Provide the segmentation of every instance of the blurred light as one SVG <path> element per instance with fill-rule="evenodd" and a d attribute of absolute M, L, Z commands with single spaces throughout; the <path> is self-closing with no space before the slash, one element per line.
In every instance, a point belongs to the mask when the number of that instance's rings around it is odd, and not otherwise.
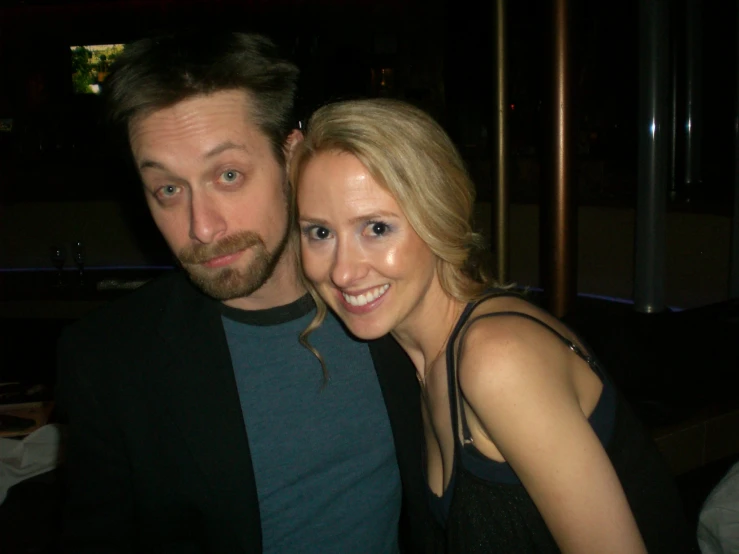
<path fill-rule="evenodd" d="M 588 298 L 621 304 L 634 305 L 634 300 L 623 298 L 600 294 L 577 292 L 578 297 Z M 538 292 L 543 292 L 543 289 L 539 287 L 529 286 L 517 286 L 516 288 L 522 291 L 528 290 Z M 679 312 L 684 310 L 683 308 L 675 306 L 668 306 L 667 308 L 672 311 Z"/>
<path fill-rule="evenodd" d="M 515 104 L 510 104 L 510 108 L 511 110 L 515 110 Z"/>
<path fill-rule="evenodd" d="M 381 68 L 380 73 L 380 87 L 392 87 L 393 72 L 393 68 Z"/>
<path fill-rule="evenodd" d="M 85 271 L 100 271 L 123 270 L 172 270 L 176 267 L 168 265 L 164 266 L 126 265 L 112 265 L 110 266 L 85 266 Z M 34 272 L 57 272 L 58 270 L 52 267 L 20 267 L 18 268 L 0 268 L 0 273 Z M 69 272 L 77 272 L 79 269 L 72 267 L 65 267 L 62 271 Z"/>

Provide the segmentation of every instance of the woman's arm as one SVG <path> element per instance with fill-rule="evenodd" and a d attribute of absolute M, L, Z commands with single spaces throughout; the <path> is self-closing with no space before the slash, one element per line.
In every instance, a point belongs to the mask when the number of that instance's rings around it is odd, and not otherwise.
<path fill-rule="evenodd" d="M 472 421 L 478 424 L 483 440 L 489 439 L 515 471 L 536 505 L 561 550 L 567 553 L 638 553 L 646 550 L 622 487 L 608 456 L 582 410 L 575 383 L 576 364 L 585 363 L 548 331 L 535 323 L 516 317 L 499 316 L 476 321 L 470 328 L 460 349 L 459 375 L 461 392 Z"/>

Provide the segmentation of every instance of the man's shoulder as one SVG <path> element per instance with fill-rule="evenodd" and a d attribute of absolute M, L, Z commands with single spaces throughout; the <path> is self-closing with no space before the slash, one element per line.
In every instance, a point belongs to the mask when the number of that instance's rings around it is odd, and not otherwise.
<path fill-rule="evenodd" d="M 110 336 L 118 333 L 135 331 L 141 333 L 148 332 L 158 319 L 157 315 L 162 313 L 175 289 L 187 290 L 186 278 L 182 273 L 174 271 L 165 274 L 150 281 L 124 297 L 110 302 L 71 325 L 65 330 L 65 336 L 84 336 L 91 337 Z"/>

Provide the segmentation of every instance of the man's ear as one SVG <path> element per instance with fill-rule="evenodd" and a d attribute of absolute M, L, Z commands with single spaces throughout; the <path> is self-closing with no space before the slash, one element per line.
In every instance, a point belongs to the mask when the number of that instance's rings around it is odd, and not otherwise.
<path fill-rule="evenodd" d="M 296 147 L 301 143 L 304 137 L 302 132 L 298 129 L 294 129 L 288 136 L 284 144 L 285 156 L 287 164 L 289 164 L 294 152 Z"/>

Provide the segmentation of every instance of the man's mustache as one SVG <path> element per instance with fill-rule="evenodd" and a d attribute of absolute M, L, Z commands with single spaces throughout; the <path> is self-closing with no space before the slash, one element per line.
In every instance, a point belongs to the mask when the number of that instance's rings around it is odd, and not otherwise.
<path fill-rule="evenodd" d="M 252 231 L 243 231 L 226 237 L 213 244 L 192 244 L 182 249 L 178 254 L 179 261 L 183 264 L 201 264 L 215 258 L 230 255 L 255 246 L 264 244 L 260 236 L 256 233 Z"/>

